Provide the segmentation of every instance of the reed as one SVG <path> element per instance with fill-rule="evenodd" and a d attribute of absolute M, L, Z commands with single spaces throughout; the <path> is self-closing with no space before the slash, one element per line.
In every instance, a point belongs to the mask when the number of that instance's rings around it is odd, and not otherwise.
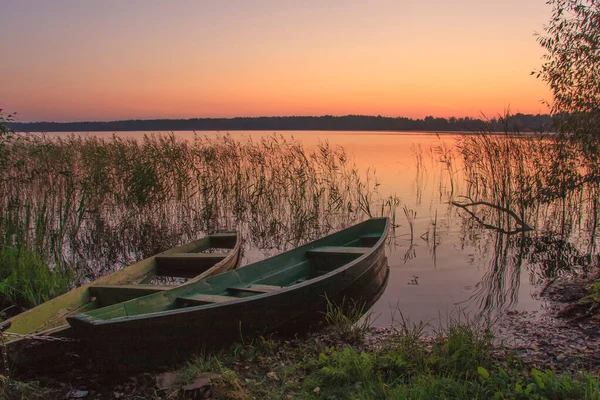
<path fill-rule="evenodd" d="M 506 124 L 503 133 L 487 131 L 462 137 L 456 147 L 463 161 L 465 178 L 468 184 L 464 194 L 468 201 L 469 210 L 465 210 L 464 242 L 479 248 L 480 252 L 493 254 L 487 272 L 470 300 L 476 300 L 484 311 L 509 306 L 516 303 L 522 273 L 528 273 L 530 281 L 536 285 L 579 266 L 584 273 L 598 266 L 596 233 L 598 216 L 598 164 L 593 165 L 576 144 L 545 134 L 522 134 Z M 465 204 L 450 203 L 462 208 Z"/>
<path fill-rule="evenodd" d="M 404 213 L 409 226 L 410 238 L 411 245 L 414 241 L 414 224 L 417 214 L 416 210 L 411 209 L 409 208 L 405 205 L 403 208 Z"/>
<path fill-rule="evenodd" d="M 344 298 L 339 304 L 333 302 L 326 297 L 326 303 L 325 320 L 329 328 L 332 335 L 344 343 L 356 344 L 363 340 L 365 334 L 369 331 L 371 324 L 371 312 L 367 312 L 366 305 L 351 299 Z"/>
<path fill-rule="evenodd" d="M 437 135 L 439 144 L 432 149 L 436 153 L 438 162 L 440 162 L 444 169 L 446 170 L 450 185 L 449 193 L 449 197 L 453 196 L 455 188 L 454 178 L 456 173 L 455 168 L 455 162 L 456 152 L 453 145 L 449 145 L 447 141 L 442 141 L 439 135 Z M 443 192 L 440 190 L 440 194 Z M 440 179 L 440 184 L 442 181 Z"/>
<path fill-rule="evenodd" d="M 421 204 L 422 200 L 423 188 L 423 184 L 426 179 L 425 175 L 427 170 L 424 164 L 424 160 L 423 149 L 421 145 L 412 144 L 410 148 L 412 157 L 414 161 L 416 169 L 415 178 L 416 202 L 417 205 Z"/>
<path fill-rule="evenodd" d="M 63 271 L 57 268 L 53 269 L 49 268 L 45 259 L 37 253 L 25 248 L 3 247 L 0 251 L 0 292 L 3 297 L 2 302 L 27 308 L 40 304 L 64 292 L 68 289 L 72 279 L 68 271 Z"/>
<path fill-rule="evenodd" d="M 363 177 L 342 149 L 322 142 L 314 151 L 308 151 L 298 142 L 275 135 L 258 140 L 236 141 L 228 135 L 210 138 L 197 135 L 190 142 L 168 135 L 146 135 L 138 140 L 114 136 L 110 139 L 77 136 L 59 137 L 20 135 L 2 145 L 6 155 L 4 173 L 0 178 L 0 246 L 23 246 L 47 257 L 50 267 L 73 272 L 76 284 L 92 280 L 114 269 L 195 238 L 201 233 L 238 228 L 246 241 L 246 246 L 265 250 L 282 251 L 362 219 L 379 208 L 381 214 L 392 213 L 398 200 L 381 199 L 373 172 Z"/>
<path fill-rule="evenodd" d="M 567 234 L 568 226 L 574 226 L 578 216 L 594 215 L 586 211 L 595 206 L 596 200 L 592 193 L 598 189 L 600 165 L 589 163 L 576 145 L 565 141 L 561 141 L 550 135 L 534 134 L 523 135 L 509 126 L 505 126 L 505 131 L 500 134 L 484 131 L 477 134 L 465 136 L 458 142 L 457 147 L 463 159 L 468 186 L 466 196 L 476 201 L 485 201 L 508 210 L 512 210 L 523 221 L 532 220 L 538 224 L 549 224 L 556 216 L 561 223 L 561 231 Z M 501 217 L 508 218 L 507 213 L 501 213 Z M 577 216 L 570 218 L 574 211 Z M 510 116 L 506 116 L 503 120 L 508 120 Z M 575 212 L 580 208 L 582 212 Z"/>

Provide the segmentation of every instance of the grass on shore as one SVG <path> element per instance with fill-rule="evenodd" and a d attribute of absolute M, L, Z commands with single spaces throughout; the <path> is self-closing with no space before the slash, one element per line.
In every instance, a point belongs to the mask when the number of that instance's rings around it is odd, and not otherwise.
<path fill-rule="evenodd" d="M 58 268 L 50 269 L 45 257 L 23 246 L 5 246 L 0 248 L 0 293 L 2 303 L 29 308 L 49 300 L 65 292 L 69 289 L 73 277 L 68 271 L 64 271 Z"/>
<path fill-rule="evenodd" d="M 373 341 L 374 330 L 362 330 L 361 340 L 350 343 L 341 340 L 348 327 L 341 323 L 330 326 L 326 331 L 291 340 L 269 337 L 260 337 L 252 341 L 233 345 L 229 349 L 214 353 L 198 354 L 185 365 L 168 373 L 176 379 L 176 383 L 166 388 L 160 388 L 158 383 L 126 388 L 99 383 L 91 389 L 90 395 L 120 393 L 121 398 L 152 399 L 183 399 L 182 386 L 193 382 L 200 376 L 219 376 L 212 380 L 212 396 L 219 399 L 480 399 L 600 399 L 600 385 L 595 373 L 562 374 L 549 370 L 540 370 L 525 365 L 516 354 L 494 343 L 491 326 L 468 320 L 456 320 L 426 336 L 423 324 L 414 325 L 403 319 L 399 327 Z M 37 382 L 13 382 L 11 397 L 0 391 L 0 398 L 45 398 L 64 395 L 64 385 L 41 385 Z M 146 375 L 144 379 L 148 382 L 155 382 Z M 348 324 L 356 318 L 348 316 Z M 338 318 L 341 311 L 334 310 Z"/>
<path fill-rule="evenodd" d="M 407 325 L 391 335 L 376 349 L 368 349 L 362 344 L 349 345 L 336 340 L 328 343 L 329 339 L 339 335 L 320 335 L 290 342 L 261 338 L 248 345 L 237 345 L 217 355 L 201 355 L 176 373 L 182 383 L 190 383 L 201 372 L 216 372 L 222 376 L 213 387 L 216 398 L 230 399 L 277 398 L 370 399 L 515 399 L 523 398 L 572 399 L 600 399 L 600 388 L 596 377 L 586 373 L 577 376 L 561 375 L 549 370 L 544 371 L 525 367 L 516 355 L 494 346 L 490 329 L 471 322 L 458 322 L 439 331 L 432 337 L 427 339 L 422 335 L 423 331 Z M 167 396 L 178 398 L 176 394 L 163 392 Z"/>

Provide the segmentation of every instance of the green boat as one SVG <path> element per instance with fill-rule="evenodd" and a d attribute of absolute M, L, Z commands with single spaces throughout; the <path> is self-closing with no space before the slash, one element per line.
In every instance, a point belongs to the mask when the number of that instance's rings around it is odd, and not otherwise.
<path fill-rule="evenodd" d="M 237 267 L 240 259 L 240 242 L 236 232 L 224 232 L 210 235 L 192 242 L 170 249 L 131 265 L 71 291 L 4 321 L 10 323 L 10 327 L 4 332 L 9 356 L 18 364 L 20 356 L 26 349 L 36 349 L 36 345 L 49 342 L 48 337 L 61 338 L 71 338 L 71 331 L 66 319 L 72 315 L 104 307 L 154 293 L 164 293 L 177 287 L 185 287 L 209 276 L 228 271 Z M 30 354 L 39 350 L 28 350 Z"/>
<path fill-rule="evenodd" d="M 228 340 L 273 330 L 313 319 L 325 310 L 327 301 L 337 301 L 349 297 L 359 302 L 362 298 L 367 302 L 386 285 L 389 270 L 384 251 L 389 222 L 387 218 L 374 218 L 271 258 L 187 285 L 71 316 L 67 318 L 76 336 L 87 343 L 87 348 L 102 356 L 151 353 L 156 356 L 162 350 L 174 353 L 177 349 L 188 352 L 193 347 L 206 345 L 216 341 Z"/>

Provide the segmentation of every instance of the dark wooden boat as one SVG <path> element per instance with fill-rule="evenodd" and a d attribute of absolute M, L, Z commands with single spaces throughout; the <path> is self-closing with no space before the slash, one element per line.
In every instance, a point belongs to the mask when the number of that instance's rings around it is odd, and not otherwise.
<path fill-rule="evenodd" d="M 170 349 L 179 344 L 187 348 L 197 344 L 269 331 L 299 321 L 324 311 L 327 301 L 338 301 L 347 296 L 360 302 L 362 293 L 367 301 L 380 291 L 387 280 L 388 269 L 384 251 L 389 222 L 387 218 L 374 218 L 271 258 L 188 285 L 72 316 L 67 318 L 76 336 L 91 343 L 93 348 L 104 348 L 103 353 L 145 349 L 156 353 L 160 349 Z"/>
<path fill-rule="evenodd" d="M 10 327 L 6 330 L 7 348 L 11 360 L 18 364 L 25 349 L 34 348 L 41 342 L 50 342 L 47 337 L 62 338 L 70 338 L 72 333 L 66 319 L 71 315 L 104 307 L 117 303 L 154 293 L 164 293 L 177 287 L 186 287 L 204 278 L 237 268 L 240 258 L 240 242 L 236 232 L 224 232 L 210 235 L 192 242 L 170 249 L 124 268 L 55 298 L 9 319 Z M 29 354 L 37 352 L 28 350 Z"/>

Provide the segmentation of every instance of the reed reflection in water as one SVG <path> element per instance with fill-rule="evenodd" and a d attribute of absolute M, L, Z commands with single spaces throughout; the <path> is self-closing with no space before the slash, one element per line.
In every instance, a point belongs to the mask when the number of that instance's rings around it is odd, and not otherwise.
<path fill-rule="evenodd" d="M 106 139 L 79 136 L 55 137 L 23 135 L 6 147 L 7 166 L 0 182 L 0 220 L 2 245 L 23 245 L 46 254 L 56 267 L 76 272 L 77 283 L 92 280 L 115 269 L 203 235 L 219 230 L 239 229 L 245 242 L 246 256 L 242 263 L 293 247 L 376 214 L 391 214 L 398 200 L 394 198 L 383 199 L 377 194 L 375 176 L 362 177 L 341 147 L 334 147 L 325 142 L 308 151 L 297 141 L 273 135 L 256 140 L 236 140 L 229 136 L 207 137 L 196 135 L 189 141 L 170 135 L 147 135 L 137 139 L 116 136 Z"/>
<path fill-rule="evenodd" d="M 552 138 L 541 136 L 516 136 L 509 133 L 502 135 L 479 134 L 463 137 L 457 144 L 465 166 L 465 180 L 469 183 L 464 195 L 474 206 L 473 210 L 463 207 L 462 217 L 476 225 L 467 225 L 470 232 L 478 232 L 478 238 L 487 236 L 488 244 L 493 241 L 493 248 L 487 250 L 493 254 L 487 271 L 470 299 L 476 300 L 483 311 L 512 307 L 517 304 L 521 273 L 525 270 L 532 285 L 539 288 L 542 283 L 561 275 L 588 273 L 590 269 L 598 266 L 596 233 L 598 217 L 598 181 L 587 177 L 598 176 L 597 165 L 585 163 L 583 155 L 578 152 L 575 145 L 564 143 L 559 144 Z M 483 229 L 494 233 L 484 236 Z"/>
<path fill-rule="evenodd" d="M 415 136 L 411 144 L 404 134 L 404 141 L 410 143 L 410 161 L 397 175 L 400 180 L 412 174 L 412 190 L 402 195 L 404 219 L 400 221 L 391 257 L 392 276 L 385 296 L 375 308 L 380 314 L 381 326 L 389 322 L 389 308 L 399 308 L 414 320 L 437 318 L 440 311 L 444 313 L 459 307 L 476 314 L 487 314 L 511 308 L 535 310 L 540 308 L 539 293 L 545 283 L 559 276 L 584 274 L 599 266 L 597 247 L 598 203 L 598 165 L 584 161 L 576 148 L 560 146 L 550 137 L 508 133 L 502 134 Z"/>
<path fill-rule="evenodd" d="M 387 289 L 373 309 L 375 325 L 386 326 L 391 322 L 391 310 L 397 306 L 413 321 L 429 320 L 458 306 L 474 313 L 488 313 L 509 308 L 532 310 L 541 307 L 537 294 L 545 282 L 559 275 L 585 273 L 598 265 L 597 239 L 599 190 L 598 182 L 590 179 L 595 164 L 577 160 L 577 148 L 559 148 L 551 138 L 505 134 L 469 136 L 364 132 L 287 132 L 274 136 L 271 132 L 233 133 L 225 136 L 214 133 L 179 132 L 169 135 L 143 137 L 141 133 L 123 133 L 103 139 L 62 136 L 62 141 L 33 138 L 14 145 L 13 169 L 2 182 L 3 197 L 2 210 L 3 226 L 11 227 L 10 241 L 24 236 L 30 245 L 51 250 L 57 264 L 76 269 L 85 280 L 213 230 L 239 226 L 246 241 L 244 262 L 257 261 L 370 216 L 389 215 L 396 223 L 386 250 L 391 271 Z M 566 155 L 566 162 L 556 162 Z"/>

